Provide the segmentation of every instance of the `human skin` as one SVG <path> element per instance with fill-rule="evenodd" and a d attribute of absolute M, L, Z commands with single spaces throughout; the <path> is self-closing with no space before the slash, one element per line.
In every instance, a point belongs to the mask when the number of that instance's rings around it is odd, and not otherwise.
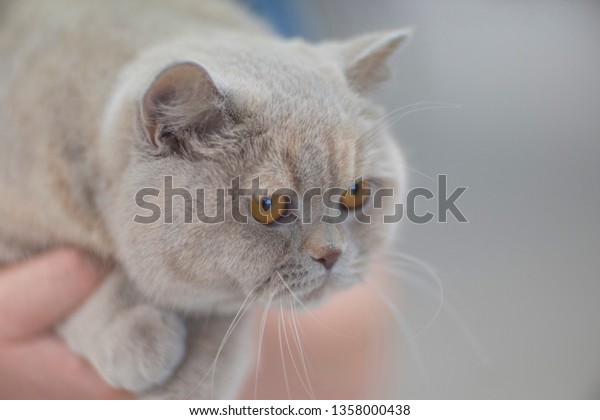
<path fill-rule="evenodd" d="M 98 261 L 73 250 L 61 249 L 12 266 L 0 269 L 0 399 L 120 399 L 133 397 L 128 392 L 114 389 L 104 382 L 86 361 L 73 353 L 53 331 L 53 326 L 74 310 L 91 294 L 101 281 L 108 268 Z M 307 312 L 299 311 L 295 328 L 288 311 L 284 313 L 280 328 L 280 310 L 274 310 L 267 316 L 260 361 L 260 374 L 256 377 L 256 369 L 252 370 L 240 395 L 244 399 L 267 399 L 308 398 L 343 399 L 366 398 L 376 392 L 385 366 L 380 362 L 386 359 L 382 345 L 386 328 L 386 314 L 376 309 L 381 304 L 375 290 L 382 286 L 372 278 L 381 278 L 384 274 L 376 272 L 366 283 L 339 294 L 321 307 Z M 306 373 L 294 336 L 296 329 L 299 333 L 307 366 Z M 258 325 L 262 319 L 262 309 L 254 314 Z M 281 365 L 284 360 L 286 375 Z"/>
<path fill-rule="evenodd" d="M 114 389 L 104 382 L 87 362 L 75 354 L 53 333 L 53 326 L 70 313 L 91 294 L 102 279 L 107 269 L 102 264 L 74 250 L 60 249 L 18 264 L 0 269 L 0 399 L 110 399 L 131 397 L 127 392 Z"/>
<path fill-rule="evenodd" d="M 320 307 L 306 311 L 296 310 L 295 327 L 292 314 L 287 310 L 274 309 L 267 315 L 260 353 L 259 374 L 252 370 L 240 395 L 241 399 L 367 399 L 380 397 L 387 387 L 395 386 L 398 363 L 394 363 L 394 354 L 398 340 L 397 326 L 381 298 L 381 293 L 394 293 L 394 287 L 386 283 L 387 273 L 382 269 L 376 268 L 364 283 L 339 293 Z M 254 315 L 259 319 L 257 330 L 261 330 L 262 310 Z"/>

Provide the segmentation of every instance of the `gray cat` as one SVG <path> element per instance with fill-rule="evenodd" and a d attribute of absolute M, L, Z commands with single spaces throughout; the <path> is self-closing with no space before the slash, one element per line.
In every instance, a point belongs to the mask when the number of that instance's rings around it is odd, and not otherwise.
<path fill-rule="evenodd" d="M 253 348 L 252 329 L 237 310 L 291 297 L 309 305 L 359 281 L 374 255 L 390 236 L 391 229 L 380 216 L 398 201 L 404 186 L 403 159 L 398 147 L 380 124 L 381 112 L 363 96 L 387 76 L 386 58 L 409 37 L 407 31 L 382 32 L 346 41 L 317 44 L 281 39 L 239 6 L 228 1 L 166 0 L 82 2 L 78 0 L 20 1 L 1 6 L 0 39 L 0 264 L 12 263 L 52 247 L 66 245 L 82 248 L 115 264 L 113 272 L 91 299 L 59 327 L 70 348 L 87 358 L 110 385 L 131 390 L 142 398 L 234 398 L 247 368 Z M 282 205 L 270 194 L 279 187 L 293 188 L 301 196 L 310 188 L 362 188 L 367 185 L 393 188 L 397 195 L 379 210 L 366 201 L 358 203 L 374 218 L 366 225 L 350 217 L 344 223 L 328 224 L 318 218 L 334 211 L 319 200 L 304 202 L 288 212 L 299 217 L 288 223 L 270 223 L 281 215 L 255 215 L 256 206 Z M 256 176 L 272 201 L 243 196 L 238 203 L 226 199 L 224 223 L 184 223 L 185 203 L 175 198 L 172 210 L 165 208 L 164 177 L 171 176 L 174 187 L 208 191 L 203 203 L 207 214 L 214 214 L 220 204 L 211 191 L 230 188 L 232 179 L 239 178 L 241 186 L 248 189 Z M 161 194 L 148 200 L 173 217 L 173 222 L 137 223 L 136 193 L 145 188 L 157 188 Z M 234 221 L 231 216 L 235 204 L 249 215 L 247 224 Z M 301 224 L 302 212 L 309 209 L 315 222 Z"/>

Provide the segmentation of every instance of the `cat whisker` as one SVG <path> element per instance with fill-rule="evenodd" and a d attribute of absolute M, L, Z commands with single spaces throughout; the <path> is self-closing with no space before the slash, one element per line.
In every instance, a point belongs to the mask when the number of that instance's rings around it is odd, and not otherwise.
<path fill-rule="evenodd" d="M 392 255 L 402 258 L 402 261 L 393 260 L 389 260 L 392 265 L 397 267 L 404 263 L 412 264 L 413 266 L 425 271 L 436 284 L 439 294 L 439 298 L 437 307 L 435 313 L 425 326 L 417 333 L 417 337 L 424 332 L 433 324 L 440 315 L 444 301 L 444 292 L 443 283 L 434 269 L 423 261 L 404 253 L 396 252 Z"/>
<path fill-rule="evenodd" d="M 392 126 L 404 117 L 416 112 L 437 109 L 459 109 L 461 106 L 457 104 L 438 102 L 426 102 L 422 101 L 407 105 L 406 105 L 390 112 L 381 118 L 375 123 L 373 131 L 368 131 L 361 136 L 360 140 L 366 142 L 370 141 L 384 130 Z M 385 121 L 391 117 L 392 117 L 389 121 Z"/>
<path fill-rule="evenodd" d="M 291 399 L 291 393 L 290 389 L 288 376 L 287 371 L 284 355 L 283 348 L 281 330 L 281 322 L 283 318 L 283 310 L 280 306 L 280 313 L 278 317 L 278 334 L 281 359 L 282 366 L 284 377 L 288 398 Z"/>
<path fill-rule="evenodd" d="M 412 172 L 421 176 L 435 183 L 438 181 L 425 173 L 410 167 L 406 165 L 404 165 L 404 168 L 408 171 Z"/>
<path fill-rule="evenodd" d="M 442 106 L 460 108 L 460 105 L 456 104 L 442 102 L 436 101 L 431 101 L 421 100 L 413 103 L 404 105 L 388 112 L 384 115 L 376 120 L 373 125 L 377 125 L 389 118 L 399 113 L 407 110 L 412 107 L 420 109 L 419 107 L 428 106 Z"/>
<path fill-rule="evenodd" d="M 488 365 L 491 361 L 489 356 L 475 336 L 465 320 L 460 314 L 454 305 L 447 299 L 445 307 L 446 312 L 456 324 L 478 358 L 482 363 Z"/>
<path fill-rule="evenodd" d="M 298 322 L 299 317 L 297 309 L 297 302 L 294 300 L 292 300 L 292 309 L 293 315 L 294 327 L 297 333 L 298 340 L 301 344 L 302 340 L 307 340 L 309 337 L 304 330 L 301 322 Z M 305 369 L 307 368 L 313 376 L 315 373 L 310 362 L 308 358 L 308 352 L 306 352 L 307 357 L 304 357 L 305 352 L 303 351 L 303 356 L 306 361 Z M 306 375 L 308 376 L 308 372 Z"/>
<path fill-rule="evenodd" d="M 421 334 L 432 325 L 434 321 L 441 313 L 442 309 L 451 317 L 474 352 L 482 363 L 487 364 L 491 363 L 489 357 L 469 327 L 466 321 L 460 314 L 456 307 L 443 291 L 443 285 L 440 278 L 428 264 L 416 258 L 404 253 L 398 252 L 388 254 L 391 256 L 395 256 L 404 260 L 402 261 L 389 261 L 397 268 L 402 268 L 403 264 L 408 268 L 417 269 L 421 269 L 431 275 L 426 278 L 431 278 L 432 273 L 440 295 L 440 304 L 433 319 L 417 334 L 417 336 Z M 388 268 L 384 268 L 389 272 L 398 275 L 399 280 L 409 282 L 424 292 L 428 295 L 433 297 L 436 293 L 434 289 L 426 283 L 419 282 L 411 276 L 407 275 L 400 275 Z"/>
<path fill-rule="evenodd" d="M 251 298 L 258 287 L 255 287 L 248 295 L 242 304 L 239 311 L 237 312 L 228 329 L 218 349 L 217 354 L 214 361 L 212 365 L 211 391 L 214 390 L 214 381 L 215 375 L 218 359 L 225 345 L 229 339 L 231 335 L 241 320 L 245 315 L 249 309 L 256 299 L 255 296 L 251 301 L 250 297 Z"/>
<path fill-rule="evenodd" d="M 423 384 L 429 387 L 429 374 L 425 366 L 416 338 L 408 320 L 402 313 L 391 301 L 388 297 L 377 288 L 371 284 L 368 285 L 374 293 L 394 317 L 405 334 L 403 335 L 406 337 L 409 351 L 414 359 L 418 375 Z"/>
<path fill-rule="evenodd" d="M 257 397 L 258 383 L 261 358 L 262 347 L 264 336 L 267 318 L 268 313 L 274 298 L 280 288 L 276 286 L 268 301 L 264 308 L 260 323 L 260 327 L 258 341 L 257 356 L 254 387 L 254 398 L 256 401 Z"/>
<path fill-rule="evenodd" d="M 258 288 L 260 286 L 256 286 L 249 292 L 229 326 L 225 334 L 217 351 L 215 358 L 205 374 L 200 380 L 194 389 L 189 392 L 188 397 L 193 394 L 204 380 L 208 377 L 209 373 L 212 373 L 211 386 L 211 393 L 214 388 L 214 381 L 216 368 L 219 356 L 232 333 L 243 317 L 247 312 L 251 305 L 257 299 L 254 297 L 254 293 Z"/>
<path fill-rule="evenodd" d="M 311 391 L 311 394 L 315 400 L 316 399 L 316 395 L 310 383 L 310 377 L 308 372 L 307 365 L 310 367 L 310 364 L 303 348 L 297 320 L 296 303 L 293 301 L 290 302 L 291 307 L 293 327 L 295 332 L 295 335 L 303 366 L 304 373 Z"/>
<path fill-rule="evenodd" d="M 310 317 L 322 327 L 326 330 L 342 338 L 355 338 L 358 334 L 349 336 L 338 332 L 323 324 L 321 320 L 314 316 L 310 310 L 295 293 L 288 284 L 283 278 L 281 274 L 277 270 L 275 273 L 277 274 L 282 282 L 288 290 L 296 302 L 298 302 L 300 305 Z"/>
<path fill-rule="evenodd" d="M 310 380 L 308 376 L 306 376 L 307 383 L 305 383 L 296 362 L 294 355 L 292 351 L 287 332 L 285 317 L 283 316 L 283 312 L 282 310 L 283 331 L 291 361 L 294 368 L 296 372 L 298 379 L 306 392 L 312 399 L 316 399 L 314 393 L 310 384 Z M 298 341 L 296 341 L 296 345 L 299 352 L 302 356 L 302 352 L 300 347 L 298 347 Z M 288 298 L 288 303 L 291 311 L 291 302 Z M 289 319 L 289 313 L 287 318 Z"/>

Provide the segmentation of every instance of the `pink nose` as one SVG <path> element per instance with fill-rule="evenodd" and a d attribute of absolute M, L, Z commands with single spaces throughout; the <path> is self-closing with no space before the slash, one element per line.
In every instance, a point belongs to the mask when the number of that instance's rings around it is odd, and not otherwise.
<path fill-rule="evenodd" d="M 342 254 L 341 250 L 334 248 L 326 248 L 314 254 L 312 257 L 314 260 L 322 264 L 328 270 L 332 268 Z"/>

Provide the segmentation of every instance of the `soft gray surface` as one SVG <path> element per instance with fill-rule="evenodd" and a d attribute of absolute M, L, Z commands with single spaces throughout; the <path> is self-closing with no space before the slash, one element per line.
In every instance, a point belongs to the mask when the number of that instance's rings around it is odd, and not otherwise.
<path fill-rule="evenodd" d="M 396 78 L 376 95 L 391 109 L 422 100 L 460 103 L 461 109 L 424 111 L 408 116 L 393 127 L 408 154 L 411 167 L 428 175 L 448 174 L 450 186 L 470 186 L 459 203 L 470 223 L 407 225 L 402 250 L 435 266 L 444 285 L 445 301 L 440 315 L 427 330 L 414 339 L 407 333 L 405 385 L 395 396 L 411 398 L 600 398 L 600 187 L 600 2 L 539 0 L 523 2 L 463 1 L 410 1 L 312 0 L 304 2 L 304 14 L 314 16 L 307 31 L 314 38 L 325 36 L 343 37 L 369 30 L 413 25 L 417 30 L 413 42 L 395 58 Z M 418 281 L 434 289 L 430 297 L 412 283 L 405 284 L 405 311 L 414 331 L 422 330 L 436 310 L 438 295 L 431 278 Z M 450 302 L 461 315 L 483 351 L 468 341 L 450 312 Z M 436 184 L 412 171 L 412 185 L 428 187 Z M 410 353 L 409 341 L 418 346 L 418 357 Z M 420 372 L 416 364 L 419 356 L 425 368 Z"/>

